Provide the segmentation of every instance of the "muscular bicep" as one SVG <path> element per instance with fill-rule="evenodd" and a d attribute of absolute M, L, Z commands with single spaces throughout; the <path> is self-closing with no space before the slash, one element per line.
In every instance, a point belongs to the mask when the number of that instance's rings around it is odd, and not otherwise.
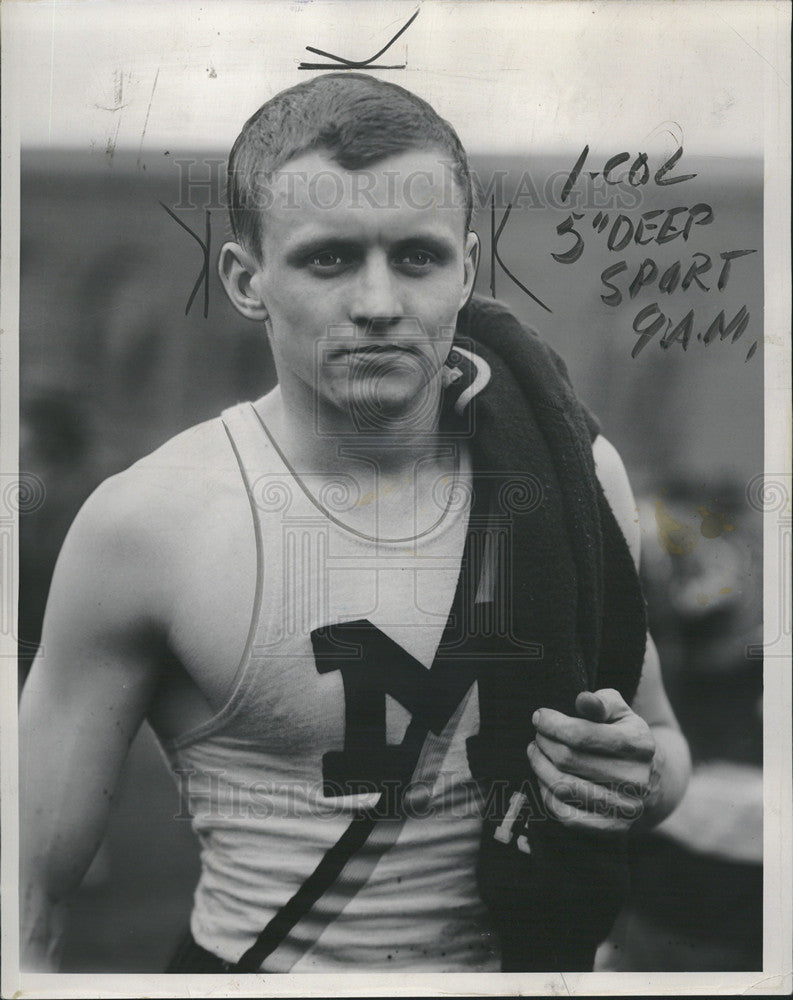
<path fill-rule="evenodd" d="M 605 496 L 624 535 L 635 564 L 638 568 L 640 559 L 641 535 L 638 510 L 627 473 L 618 452 L 610 442 L 600 434 L 593 443 L 593 454 L 596 472 Z"/>
<path fill-rule="evenodd" d="M 638 568 L 641 556 L 641 533 L 638 510 L 628 476 L 618 452 L 608 440 L 600 434 L 593 444 L 593 455 L 597 474 L 607 500 L 624 535 L 635 564 Z M 631 707 L 651 726 L 662 725 L 679 728 L 664 687 L 659 658 L 653 639 L 648 632 L 644 661 L 639 686 Z"/>
<path fill-rule="evenodd" d="M 119 773 L 130 744 L 147 710 L 158 681 L 156 623 L 150 612 L 150 595 L 146 589 L 145 554 L 109 491 L 92 498 L 78 516 L 60 554 L 52 582 L 39 651 L 23 691 L 20 713 L 20 773 L 23 859 L 27 878 L 40 882 L 54 899 L 70 892 L 82 876 L 100 840 Z"/>

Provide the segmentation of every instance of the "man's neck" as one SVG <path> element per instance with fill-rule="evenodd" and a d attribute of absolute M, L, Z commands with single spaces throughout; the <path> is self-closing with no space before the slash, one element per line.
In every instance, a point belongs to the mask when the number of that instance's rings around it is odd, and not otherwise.
<path fill-rule="evenodd" d="M 449 448 L 443 444 L 440 428 L 440 389 L 432 393 L 437 397 L 430 405 L 425 401 L 419 413 L 396 416 L 393 421 L 380 420 L 376 424 L 328 405 L 306 407 L 301 399 L 296 400 L 279 386 L 256 404 L 257 410 L 293 468 L 318 474 L 333 474 L 344 470 L 348 464 L 371 466 L 383 478 L 400 478 L 412 472 L 418 465 L 447 464 L 443 458 L 449 454 Z"/>
<path fill-rule="evenodd" d="M 304 487 L 318 500 L 325 485 L 338 484 L 351 500 L 338 515 L 345 526 L 373 538 L 409 538 L 422 535 L 445 518 L 464 459 L 459 441 L 444 440 L 438 426 L 393 428 L 389 434 L 379 427 L 377 433 L 362 433 L 340 423 L 333 434 L 320 434 L 314 422 L 307 428 L 284 404 L 283 394 L 277 388 L 254 405 L 268 433 L 294 474 L 299 477 Z"/>

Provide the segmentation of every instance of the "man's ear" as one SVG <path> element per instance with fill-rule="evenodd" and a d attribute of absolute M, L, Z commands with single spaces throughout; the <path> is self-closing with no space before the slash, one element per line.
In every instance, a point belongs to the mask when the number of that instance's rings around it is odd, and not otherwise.
<path fill-rule="evenodd" d="M 480 253 L 480 242 L 477 234 L 470 230 L 466 237 L 464 264 L 464 287 L 460 302 L 460 310 L 464 307 L 472 295 L 479 263 Z"/>
<path fill-rule="evenodd" d="M 223 245 L 218 258 L 218 268 L 219 276 L 228 297 L 238 312 L 247 318 L 256 321 L 267 321 L 268 311 L 257 289 L 257 282 L 253 280 L 262 267 L 250 253 L 236 243 L 230 242 Z"/>

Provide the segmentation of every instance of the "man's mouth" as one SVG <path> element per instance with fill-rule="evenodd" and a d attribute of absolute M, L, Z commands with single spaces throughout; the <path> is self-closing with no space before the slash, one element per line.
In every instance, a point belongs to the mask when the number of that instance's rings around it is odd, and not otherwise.
<path fill-rule="evenodd" d="M 346 358 L 358 362 L 370 360 L 374 361 L 409 355 L 416 357 L 422 355 L 415 344 L 409 343 L 384 343 L 378 344 L 357 345 L 346 348 L 334 349 L 329 356 L 330 360 L 342 359 Z"/>

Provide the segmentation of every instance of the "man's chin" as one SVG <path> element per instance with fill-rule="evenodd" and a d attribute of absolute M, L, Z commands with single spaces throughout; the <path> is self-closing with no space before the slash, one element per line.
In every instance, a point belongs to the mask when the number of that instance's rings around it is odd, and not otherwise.
<path fill-rule="evenodd" d="M 414 433 L 419 430 L 430 431 L 436 426 L 438 409 L 436 393 L 428 392 L 426 383 L 420 385 L 410 384 L 389 384 L 384 380 L 375 386 L 362 386 L 337 402 L 337 406 L 343 411 L 356 433 L 396 432 Z"/>

